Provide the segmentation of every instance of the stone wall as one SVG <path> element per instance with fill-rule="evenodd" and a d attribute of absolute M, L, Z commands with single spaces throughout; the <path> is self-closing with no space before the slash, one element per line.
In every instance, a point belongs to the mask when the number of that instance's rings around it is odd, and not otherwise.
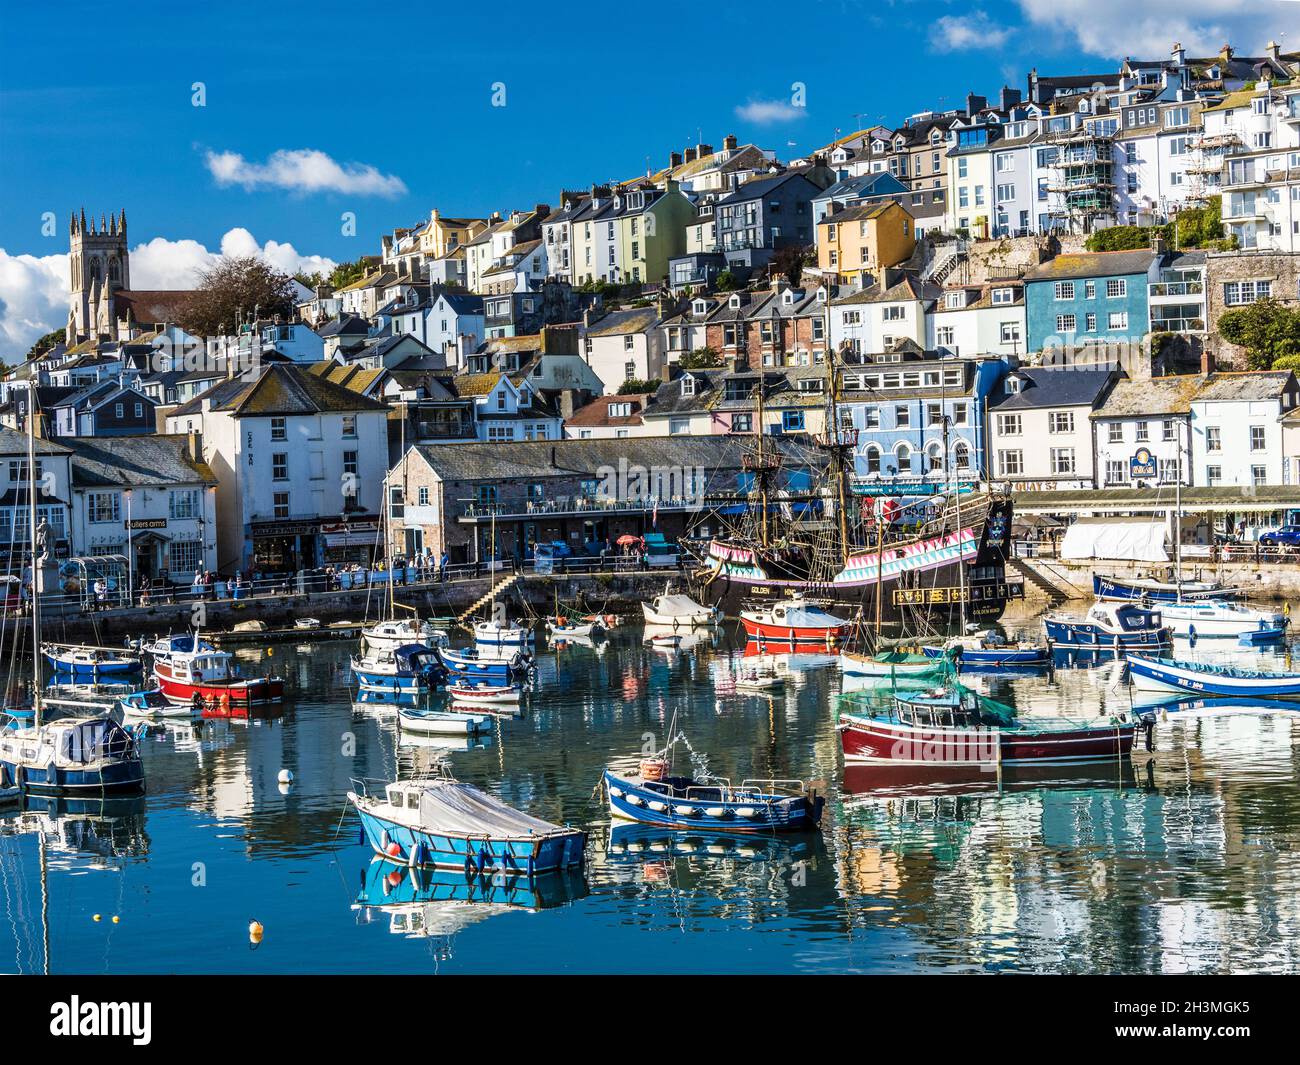
<path fill-rule="evenodd" d="M 1224 285 L 1229 281 L 1266 280 L 1271 283 L 1271 296 L 1280 302 L 1295 306 L 1300 299 L 1300 255 L 1261 251 L 1233 251 L 1207 254 L 1207 349 L 1214 357 L 1219 369 L 1248 369 L 1245 350 L 1222 339 L 1218 331 L 1218 322 L 1223 312 L 1232 309 L 1224 303 Z"/>
<path fill-rule="evenodd" d="M 981 284 L 996 280 L 1021 277 L 1028 270 L 1063 253 L 1082 251 L 1086 236 L 1061 234 L 973 241 L 968 244 L 968 256 L 949 279 L 949 283 Z"/>

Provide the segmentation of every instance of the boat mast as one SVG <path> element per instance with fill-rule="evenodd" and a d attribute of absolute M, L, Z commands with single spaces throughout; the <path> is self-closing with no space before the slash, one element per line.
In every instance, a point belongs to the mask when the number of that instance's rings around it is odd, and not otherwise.
<path fill-rule="evenodd" d="M 957 549 L 957 566 L 959 581 L 959 607 L 960 635 L 966 635 L 966 587 L 961 513 L 960 484 L 954 484 L 951 477 L 951 465 L 949 455 L 950 420 L 946 392 L 946 370 L 941 373 L 941 415 L 945 486 L 954 503 L 955 511 Z"/>
<path fill-rule="evenodd" d="M 849 536 L 847 506 L 847 489 L 848 465 L 845 460 L 843 439 L 839 422 L 838 405 L 838 377 L 836 369 L 834 347 L 827 341 L 830 392 L 828 436 L 833 445 L 837 492 L 837 506 L 842 564 L 847 565 L 849 554 Z"/>
<path fill-rule="evenodd" d="M 756 412 L 757 452 L 755 470 L 759 485 L 760 495 L 760 545 L 765 548 L 769 545 L 770 535 L 769 526 L 767 468 L 764 457 L 764 398 L 765 374 L 760 364 L 757 389 Z"/>
<path fill-rule="evenodd" d="M 41 688 L 41 655 L 39 589 L 39 562 L 37 556 L 37 529 L 35 435 L 36 405 L 37 395 L 35 377 L 28 381 L 29 397 L 27 415 L 28 439 L 27 443 L 28 461 L 27 477 L 28 491 L 31 573 L 31 612 L 33 647 L 33 699 L 34 725 L 38 730 L 42 723 Z"/>
<path fill-rule="evenodd" d="M 1175 562 L 1174 573 L 1175 579 L 1176 601 L 1181 603 L 1181 490 L 1182 468 L 1182 444 L 1180 431 L 1176 445 L 1177 452 L 1174 526 L 1173 533 L 1175 544 Z M 1211 538 L 1213 541 L 1213 530 L 1211 530 Z"/>

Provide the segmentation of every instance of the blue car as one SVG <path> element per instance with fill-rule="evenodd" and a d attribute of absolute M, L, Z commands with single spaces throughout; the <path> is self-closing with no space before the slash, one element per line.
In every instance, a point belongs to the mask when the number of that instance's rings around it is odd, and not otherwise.
<path fill-rule="evenodd" d="M 1279 545 L 1292 546 L 1300 546 L 1300 525 L 1285 525 L 1261 534 L 1258 539 L 1259 544 L 1266 546 L 1275 546 Z"/>

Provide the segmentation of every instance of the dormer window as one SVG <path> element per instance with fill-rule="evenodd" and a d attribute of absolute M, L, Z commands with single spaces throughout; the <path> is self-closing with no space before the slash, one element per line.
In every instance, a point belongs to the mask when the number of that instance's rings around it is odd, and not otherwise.
<path fill-rule="evenodd" d="M 782 296 L 782 301 L 786 306 L 794 304 L 794 295 L 793 290 L 786 289 Z"/>
<path fill-rule="evenodd" d="M 683 376 L 681 384 L 681 393 L 683 397 L 693 397 L 696 393 L 696 382 L 694 376 L 687 374 Z"/>
<path fill-rule="evenodd" d="M 991 298 L 991 302 L 996 305 L 1013 303 L 1015 299 L 1015 290 L 1011 288 L 996 288 L 992 290 Z"/>
<path fill-rule="evenodd" d="M 738 309 L 741 305 L 741 297 L 737 294 L 733 294 L 729 299 L 729 307 L 733 309 Z"/>
<path fill-rule="evenodd" d="M 959 292 L 951 292 L 946 294 L 945 306 L 949 309 L 961 309 L 964 305 L 964 293 Z"/>
<path fill-rule="evenodd" d="M 1019 376 L 1011 375 L 1006 380 L 1006 389 L 1009 394 L 1019 394 L 1022 390 L 1022 380 Z"/>
<path fill-rule="evenodd" d="M 707 313 L 708 309 L 707 301 L 699 300 L 693 304 L 692 309 L 693 314 L 698 315 L 703 315 Z"/>

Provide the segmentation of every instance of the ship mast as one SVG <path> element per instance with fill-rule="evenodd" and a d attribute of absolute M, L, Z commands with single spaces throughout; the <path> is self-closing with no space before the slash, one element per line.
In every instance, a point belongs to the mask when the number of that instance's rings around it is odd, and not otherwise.
<path fill-rule="evenodd" d="M 30 534 L 31 584 L 30 593 L 34 672 L 32 695 L 35 728 L 39 730 L 42 724 L 40 610 L 39 596 L 40 588 L 39 560 L 37 556 L 37 534 L 38 530 L 36 497 L 37 481 L 35 454 L 35 437 L 37 390 L 35 374 L 28 381 L 27 427 L 28 431 L 27 449 L 28 463 L 27 476 Z"/>

